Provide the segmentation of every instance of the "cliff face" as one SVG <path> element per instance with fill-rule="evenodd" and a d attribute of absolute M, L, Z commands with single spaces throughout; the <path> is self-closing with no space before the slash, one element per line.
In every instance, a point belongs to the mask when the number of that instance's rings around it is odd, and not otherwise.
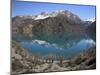
<path fill-rule="evenodd" d="M 40 16 L 33 18 L 28 17 L 28 18 L 24 16 L 25 17 L 17 16 L 13 18 L 12 19 L 12 31 L 13 37 L 18 36 L 16 37 L 21 36 L 22 36 L 26 37 L 25 36 L 29 38 L 31 37 L 31 38 L 35 36 L 39 36 L 46 35 L 44 36 L 58 35 L 70 33 L 81 33 L 83 31 L 81 27 L 80 26 L 82 23 L 81 19 L 77 16 L 67 11 L 61 11 L 59 12 L 54 13 L 50 14 L 49 15 L 49 16 L 46 14 L 42 14 L 42 18 L 41 20 L 41 16 Z M 45 18 L 45 16 L 48 16 L 48 17 Z"/>

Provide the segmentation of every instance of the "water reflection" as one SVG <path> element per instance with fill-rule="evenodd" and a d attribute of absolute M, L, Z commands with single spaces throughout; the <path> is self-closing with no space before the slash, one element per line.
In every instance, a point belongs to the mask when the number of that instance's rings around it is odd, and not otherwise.
<path fill-rule="evenodd" d="M 84 50 L 89 48 L 95 46 L 95 41 L 94 41 L 89 37 L 85 34 L 75 34 L 65 35 L 65 34 L 62 36 L 57 36 L 59 35 L 55 36 L 52 36 L 54 35 L 50 36 L 36 37 L 36 38 L 31 40 L 27 40 L 21 41 L 21 46 L 25 48 L 30 52 L 34 54 L 38 54 L 45 55 L 51 54 L 56 55 L 56 54 L 60 55 L 62 52 L 65 57 L 72 56 L 81 52 Z"/>

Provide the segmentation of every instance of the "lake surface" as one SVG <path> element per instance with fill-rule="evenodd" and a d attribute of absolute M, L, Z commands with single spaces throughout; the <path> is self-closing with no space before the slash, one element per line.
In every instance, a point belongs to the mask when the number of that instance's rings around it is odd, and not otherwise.
<path fill-rule="evenodd" d="M 26 49 L 31 53 L 36 55 L 37 54 L 44 56 L 46 56 L 50 54 L 55 55 L 61 56 L 59 55 L 63 54 L 65 58 L 66 57 L 70 57 L 80 53 L 81 52 L 85 51 L 83 50 L 87 50 L 87 49 L 95 46 L 95 41 L 90 38 L 90 37 L 85 34 L 79 35 L 81 34 L 77 35 L 79 34 L 75 35 L 71 35 L 63 36 L 52 36 L 46 37 L 48 36 L 44 37 L 45 36 L 41 37 L 38 37 L 34 39 L 30 40 L 24 40 L 20 42 L 22 43 L 20 43 L 22 47 Z"/>

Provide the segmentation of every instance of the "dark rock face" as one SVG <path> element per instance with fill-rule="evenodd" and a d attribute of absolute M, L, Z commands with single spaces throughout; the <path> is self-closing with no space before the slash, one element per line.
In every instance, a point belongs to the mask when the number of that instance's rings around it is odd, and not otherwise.
<path fill-rule="evenodd" d="M 86 32 L 92 39 L 96 41 L 96 21 L 94 22 L 89 26 L 87 27 Z"/>
<path fill-rule="evenodd" d="M 92 22 L 90 21 L 83 21 L 83 24 L 82 22 L 81 27 L 84 29 L 88 29 L 86 28 L 92 24 Z"/>
<path fill-rule="evenodd" d="M 94 22 L 89 26 L 88 25 L 87 31 L 91 32 L 89 33 L 93 32 L 91 33 L 96 33 L 96 21 Z"/>

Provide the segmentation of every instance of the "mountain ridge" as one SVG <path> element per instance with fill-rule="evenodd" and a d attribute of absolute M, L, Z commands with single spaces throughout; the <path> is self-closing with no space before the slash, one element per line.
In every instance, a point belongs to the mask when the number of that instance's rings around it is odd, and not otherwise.
<path fill-rule="evenodd" d="M 62 11 L 57 11 L 50 13 L 52 14 L 43 12 L 41 14 L 37 16 L 35 14 L 35 20 L 34 18 L 33 20 L 34 16 L 17 16 L 12 18 L 12 34 L 15 36 L 12 36 L 16 38 L 16 36 L 18 37 L 22 36 L 26 37 L 25 36 L 30 38 L 31 37 L 33 38 L 35 35 L 40 37 L 41 36 L 45 36 L 58 35 L 62 36 L 64 34 L 68 35 L 69 33 L 72 34 L 76 33 L 77 34 L 84 32 L 83 28 L 81 26 L 84 24 L 82 20 L 76 15 L 66 10 L 65 11 L 61 10 Z M 41 19 L 39 19 L 39 16 L 43 18 Z M 41 15 L 43 16 L 40 16 Z"/>

